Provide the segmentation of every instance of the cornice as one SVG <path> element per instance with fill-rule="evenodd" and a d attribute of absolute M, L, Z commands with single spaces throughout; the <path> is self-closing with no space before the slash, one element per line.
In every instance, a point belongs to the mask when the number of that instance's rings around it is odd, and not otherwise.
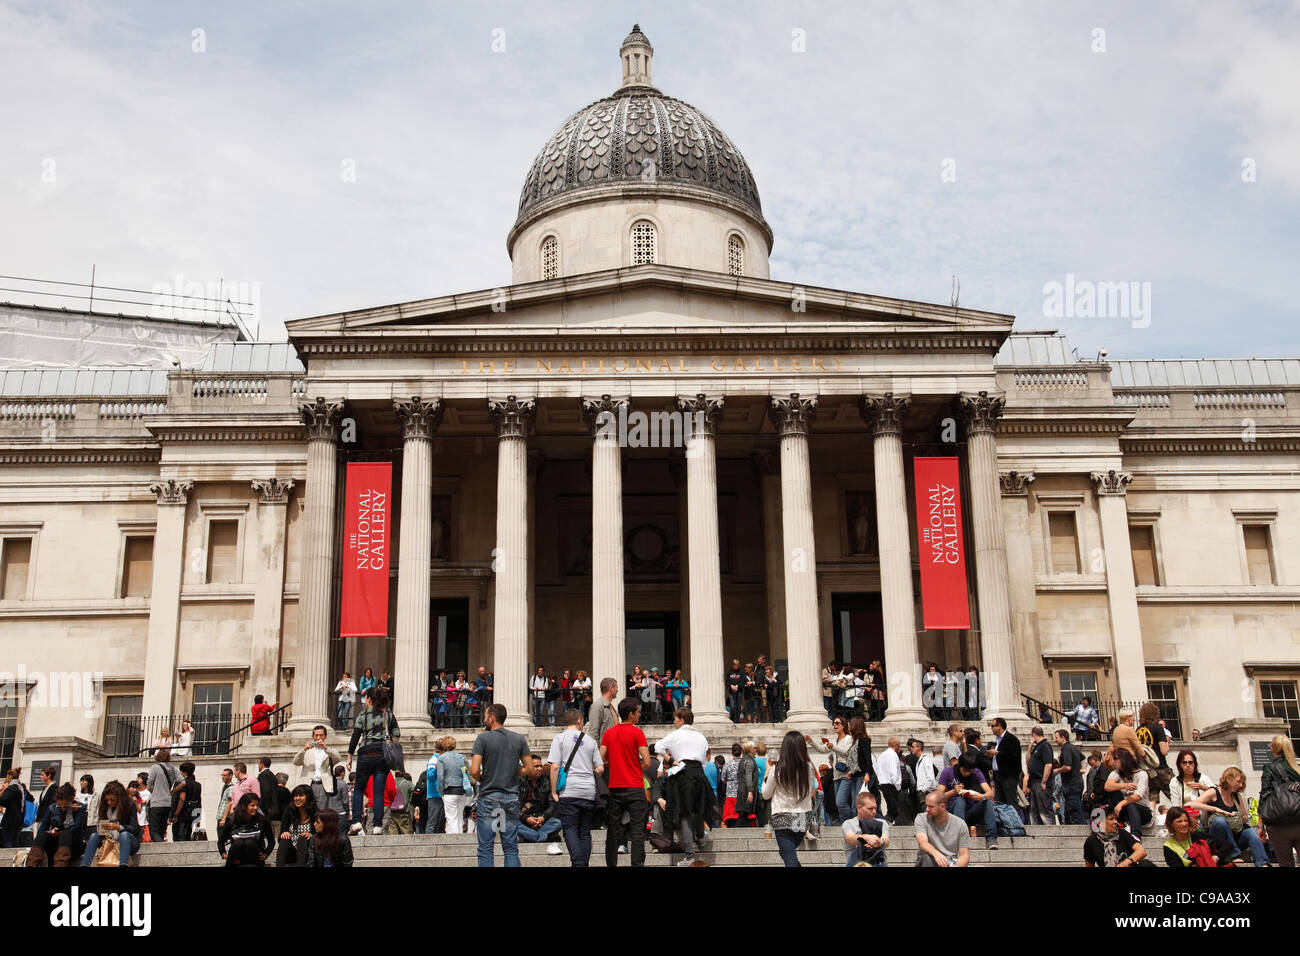
<path fill-rule="evenodd" d="M 382 333 L 350 332 L 343 338 L 301 339 L 294 343 L 301 356 L 425 355 L 472 356 L 499 354 L 522 354 L 663 352 L 702 353 L 744 351 L 771 352 L 781 354 L 814 350 L 846 353 L 963 351 L 988 352 L 999 349 L 1003 334 L 937 331 L 901 334 L 892 328 L 877 334 L 797 331 L 792 334 L 775 327 L 771 333 L 738 332 L 732 335 L 712 327 L 700 331 L 680 330 L 669 336 L 647 330 L 643 335 L 627 328 L 611 328 L 606 336 L 589 329 L 562 330 L 542 337 L 530 330 L 469 326 L 404 337 L 406 330 L 383 329 Z"/>
<path fill-rule="evenodd" d="M 157 464 L 161 456 L 161 449 L 155 446 L 132 449 L 100 450 L 81 448 L 62 449 L 47 447 L 41 448 L 0 450 L 0 464 Z"/>
<path fill-rule="evenodd" d="M 1252 441 L 1243 441 L 1238 437 L 1170 438 L 1121 436 L 1120 440 L 1123 451 L 1127 454 L 1228 454 L 1290 452 L 1300 452 L 1300 438 L 1258 436 Z"/>

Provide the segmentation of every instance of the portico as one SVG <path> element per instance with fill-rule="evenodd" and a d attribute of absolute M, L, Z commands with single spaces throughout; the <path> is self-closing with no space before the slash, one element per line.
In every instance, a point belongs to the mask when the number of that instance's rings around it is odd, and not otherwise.
<path fill-rule="evenodd" d="M 1011 647 L 1004 550 L 986 544 L 986 531 L 1000 543 L 1000 498 L 992 426 L 1002 405 L 993 390 L 993 356 L 1011 325 L 1010 317 L 650 265 L 513 288 L 504 312 L 486 292 L 290 323 L 290 336 L 308 364 L 306 415 L 337 406 L 358 425 L 353 446 L 334 440 L 337 463 L 391 449 L 401 487 L 392 648 L 362 656 L 396 672 L 399 715 L 424 728 L 422 661 L 430 661 L 431 595 L 462 589 L 477 611 L 461 666 L 484 664 L 495 672 L 496 696 L 517 723 L 528 722 L 527 677 L 539 664 L 623 678 L 638 661 L 626 659 L 628 614 L 676 614 L 681 641 L 671 657 L 686 670 L 698 723 L 726 723 L 724 676 L 730 658 L 762 654 L 780 662 L 789 686 L 791 726 L 823 723 L 820 670 L 836 653 L 826 624 L 835 594 L 879 594 L 883 659 L 890 678 L 889 720 L 921 720 L 919 665 L 950 637 L 921 632 L 910 461 L 916 451 L 960 455 L 966 467 L 980 658 L 999 692 L 995 709 L 1020 712 Z M 847 512 L 865 495 L 874 498 L 868 543 L 845 529 L 861 520 Z M 304 632 L 303 651 L 329 655 L 329 643 Z M 433 513 L 439 514 L 438 538 L 456 541 L 455 555 L 431 535 Z M 775 471 L 780 485 L 765 485 L 758 462 Z M 316 521 L 319 532 L 336 534 L 337 521 Z M 331 570 L 323 560 L 303 571 L 323 576 Z M 560 284 L 569 291 L 561 310 L 554 299 Z"/>

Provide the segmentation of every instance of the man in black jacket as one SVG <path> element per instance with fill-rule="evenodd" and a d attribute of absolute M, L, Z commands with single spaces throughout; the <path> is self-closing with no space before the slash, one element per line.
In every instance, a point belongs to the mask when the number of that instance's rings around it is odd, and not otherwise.
<path fill-rule="evenodd" d="M 49 810 L 35 837 L 34 846 L 41 848 L 53 867 L 75 866 L 81 859 L 86 839 L 87 809 L 78 802 L 75 788 L 68 782 L 58 787 L 55 798 L 56 802 Z"/>
<path fill-rule="evenodd" d="M 282 809 L 279 805 L 276 776 L 271 770 L 271 759 L 265 756 L 259 759 L 259 770 L 257 777 L 260 793 L 260 808 L 268 820 L 279 820 L 282 814 Z"/>
<path fill-rule="evenodd" d="M 1022 773 L 1022 756 L 1020 742 L 1016 736 L 1008 731 L 1006 721 L 1000 717 L 994 717 L 991 724 L 996 741 L 992 744 L 993 752 L 993 768 L 995 799 L 999 802 L 1008 804 L 1014 807 L 1018 806 L 1018 795 Z"/>
<path fill-rule="evenodd" d="M 550 843 L 553 837 L 560 833 L 562 825 L 556 813 L 557 805 L 552 796 L 548 767 L 542 757 L 533 753 L 531 770 L 521 779 L 518 788 L 520 815 L 517 836 L 520 842 L 549 843 L 548 852 L 555 855 L 563 852 L 559 843 Z"/>
<path fill-rule="evenodd" d="M 1030 789 L 1030 822 L 1039 825 L 1050 825 L 1056 822 L 1053 810 L 1052 786 L 1053 766 L 1055 756 L 1050 743 L 1046 739 L 1041 726 L 1034 726 L 1031 735 L 1031 749 L 1029 754 L 1027 767 Z"/>
<path fill-rule="evenodd" d="M 56 792 L 58 787 L 54 766 L 47 766 L 41 769 L 42 783 L 43 787 L 37 809 L 37 821 L 38 825 L 42 822 L 48 807 L 55 803 Z"/>

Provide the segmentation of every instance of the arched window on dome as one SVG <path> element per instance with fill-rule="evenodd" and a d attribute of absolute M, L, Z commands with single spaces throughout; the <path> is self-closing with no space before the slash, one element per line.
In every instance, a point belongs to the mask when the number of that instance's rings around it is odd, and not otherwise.
<path fill-rule="evenodd" d="M 541 250 L 541 279 L 546 280 L 555 279 L 559 277 L 558 239 L 553 235 L 545 238 L 542 243 Z"/>
<path fill-rule="evenodd" d="M 635 223 L 632 228 L 632 265 L 651 264 L 657 262 L 657 236 L 654 224 L 644 219 Z"/>
<path fill-rule="evenodd" d="M 744 274 L 744 243 L 739 235 L 733 234 L 728 238 L 728 274 L 739 276 Z"/>

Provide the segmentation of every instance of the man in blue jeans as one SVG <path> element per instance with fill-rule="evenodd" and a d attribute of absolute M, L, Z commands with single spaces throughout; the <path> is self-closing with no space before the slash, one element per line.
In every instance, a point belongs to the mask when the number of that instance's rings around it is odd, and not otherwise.
<path fill-rule="evenodd" d="M 938 789 L 947 800 L 947 811 L 970 825 L 981 821 L 985 827 L 986 846 L 988 850 L 997 850 L 997 828 L 994 790 L 977 767 L 975 754 L 968 752 L 962 754 L 957 763 L 944 769 L 938 779 Z"/>
<path fill-rule="evenodd" d="M 517 845 L 517 832 L 520 816 L 520 802 L 517 789 L 521 777 L 531 771 L 532 759 L 526 737 L 504 729 L 507 710 L 502 704 L 495 703 L 485 708 L 484 723 L 486 731 L 477 737 L 473 746 L 470 776 L 480 785 L 476 812 L 478 843 L 477 861 L 480 867 L 493 867 L 495 834 L 500 833 L 506 867 L 520 867 Z"/>

